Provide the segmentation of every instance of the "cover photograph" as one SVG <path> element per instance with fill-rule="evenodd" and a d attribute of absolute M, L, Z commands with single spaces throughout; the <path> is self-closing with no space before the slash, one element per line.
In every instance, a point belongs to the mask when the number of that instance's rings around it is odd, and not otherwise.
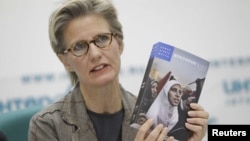
<path fill-rule="evenodd" d="M 147 119 L 152 118 L 154 119 L 154 127 L 158 124 L 162 124 L 167 127 L 169 131 L 167 136 L 174 136 L 176 140 L 182 141 L 186 141 L 189 135 L 189 131 L 185 127 L 185 122 L 187 117 L 188 117 L 187 113 L 190 109 L 189 104 L 198 102 L 206 77 L 209 66 L 210 63 L 206 60 L 188 52 L 173 46 L 167 44 L 162 42 L 157 42 L 159 43 L 154 44 L 152 49 L 139 92 L 137 101 L 135 105 L 133 114 L 131 118 L 131 127 L 138 128 L 144 123 Z"/>

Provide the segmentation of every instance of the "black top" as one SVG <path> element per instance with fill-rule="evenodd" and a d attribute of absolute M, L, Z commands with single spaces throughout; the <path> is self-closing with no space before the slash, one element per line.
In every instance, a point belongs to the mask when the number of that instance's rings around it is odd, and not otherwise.
<path fill-rule="evenodd" d="M 91 111 L 87 110 L 88 113 L 93 124 L 97 135 L 98 141 L 121 141 L 122 122 L 123 120 L 124 112 L 125 111 L 121 110 L 113 114 L 101 114 L 95 113 Z"/>

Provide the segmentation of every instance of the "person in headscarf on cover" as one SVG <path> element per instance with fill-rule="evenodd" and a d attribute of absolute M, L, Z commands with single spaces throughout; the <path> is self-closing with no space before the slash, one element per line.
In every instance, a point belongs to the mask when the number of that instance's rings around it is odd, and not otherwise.
<path fill-rule="evenodd" d="M 167 127 L 169 131 L 175 126 L 178 121 L 179 117 L 178 112 L 178 106 L 181 100 L 182 92 L 181 84 L 176 80 L 169 80 L 164 86 L 159 93 L 157 97 L 150 107 L 146 115 L 148 119 L 149 118 L 153 118 L 154 120 L 154 125 L 162 124 L 166 126 L 168 126 Z"/>

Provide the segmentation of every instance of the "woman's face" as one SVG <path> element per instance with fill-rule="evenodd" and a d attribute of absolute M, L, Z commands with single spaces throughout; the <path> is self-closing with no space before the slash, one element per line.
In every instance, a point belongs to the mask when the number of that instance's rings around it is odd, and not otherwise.
<path fill-rule="evenodd" d="M 157 90 L 158 84 L 159 83 L 155 82 L 153 84 L 152 82 L 151 90 L 152 96 L 155 97 L 157 96 Z"/>
<path fill-rule="evenodd" d="M 182 90 L 180 85 L 176 84 L 172 86 L 169 91 L 168 96 L 169 101 L 172 106 L 177 106 L 180 102 L 180 101 L 182 94 Z"/>
<path fill-rule="evenodd" d="M 123 46 L 118 43 L 113 35 L 112 42 L 106 47 L 101 49 L 97 47 L 94 43 L 90 43 L 89 46 L 88 52 L 82 56 L 79 57 L 75 56 L 70 52 L 59 56 L 60 59 L 64 65 L 67 70 L 71 72 L 75 72 L 78 75 L 80 83 L 87 87 L 90 86 L 102 86 L 109 83 L 113 81 L 117 81 L 120 68 L 120 56 L 123 50 Z M 79 41 L 84 40 L 88 42 L 92 41 L 95 36 L 102 33 L 109 33 L 111 32 L 108 24 L 106 20 L 100 16 L 91 14 L 93 15 L 82 16 L 72 20 L 66 27 L 64 31 L 64 38 L 67 50 Z"/>

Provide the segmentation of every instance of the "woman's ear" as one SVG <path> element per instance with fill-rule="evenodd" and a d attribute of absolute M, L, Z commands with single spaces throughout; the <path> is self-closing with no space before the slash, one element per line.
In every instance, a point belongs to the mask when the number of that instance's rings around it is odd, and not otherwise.
<path fill-rule="evenodd" d="M 67 71 L 72 72 L 73 70 L 65 55 L 61 54 L 58 54 L 58 57 L 59 59 L 62 63 Z"/>

